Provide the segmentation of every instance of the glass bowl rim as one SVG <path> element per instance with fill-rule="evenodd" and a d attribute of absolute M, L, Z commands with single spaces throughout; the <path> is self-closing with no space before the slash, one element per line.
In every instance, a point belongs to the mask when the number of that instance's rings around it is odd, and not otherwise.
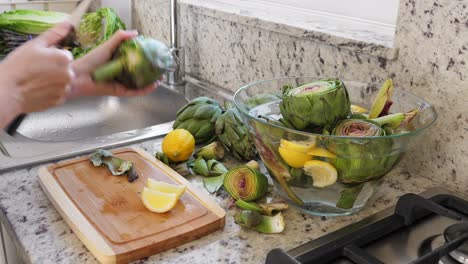
<path fill-rule="evenodd" d="M 421 98 L 411 93 L 398 88 L 400 86 L 395 86 L 395 90 L 404 94 L 409 95 L 421 101 L 424 106 L 424 109 L 431 109 L 433 114 L 433 119 L 427 124 L 409 132 L 397 134 L 382 136 L 372 136 L 360 137 L 344 136 L 328 135 L 306 132 L 289 128 L 284 127 L 268 122 L 263 119 L 253 116 L 241 106 L 239 101 L 240 93 L 255 85 L 274 81 L 290 79 L 308 78 L 317 80 L 322 79 L 327 77 L 307 76 L 292 76 L 288 77 L 288 76 L 261 80 L 246 84 L 238 89 L 235 93 L 233 99 L 235 107 L 245 115 L 261 123 L 274 128 L 279 128 L 291 133 L 303 135 L 308 137 L 312 136 L 317 137 L 358 140 L 387 138 L 401 138 L 416 135 L 422 132 L 434 124 L 438 117 L 438 115 L 433 105 Z M 339 78 L 346 86 L 346 81 L 352 82 L 356 82 L 364 84 L 364 82 L 355 81 L 351 80 L 347 80 Z"/>

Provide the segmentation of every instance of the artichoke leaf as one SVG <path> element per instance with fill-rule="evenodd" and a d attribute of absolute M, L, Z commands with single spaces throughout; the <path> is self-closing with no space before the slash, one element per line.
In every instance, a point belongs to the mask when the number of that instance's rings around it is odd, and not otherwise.
<path fill-rule="evenodd" d="M 203 183 L 206 190 L 210 193 L 214 193 L 218 191 L 223 185 L 224 179 L 225 174 L 221 174 L 220 176 L 212 177 L 208 177 L 203 179 Z"/>

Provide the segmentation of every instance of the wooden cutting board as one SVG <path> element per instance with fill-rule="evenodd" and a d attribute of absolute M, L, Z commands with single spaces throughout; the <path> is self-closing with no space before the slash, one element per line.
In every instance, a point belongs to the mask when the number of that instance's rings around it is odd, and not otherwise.
<path fill-rule="evenodd" d="M 40 168 L 39 173 L 40 184 L 50 200 L 66 222 L 82 242 L 101 263 L 126 263 L 149 256 L 201 237 L 224 227 L 225 223 L 225 212 L 207 195 L 197 190 L 184 178 L 164 164 L 141 149 L 135 148 L 125 148 L 113 151 L 115 156 L 133 162 L 140 177 L 134 182 L 130 184 L 125 176 L 114 176 L 104 167 L 94 167 L 89 160 L 88 156 L 66 161 Z M 174 184 L 185 185 L 187 188 L 175 208 L 166 213 L 159 214 L 151 212 L 145 208 L 141 199 L 141 192 L 148 177 Z"/>

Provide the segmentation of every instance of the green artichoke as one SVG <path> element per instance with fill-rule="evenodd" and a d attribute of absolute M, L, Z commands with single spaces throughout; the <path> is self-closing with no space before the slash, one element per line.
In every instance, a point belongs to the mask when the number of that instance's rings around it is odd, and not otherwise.
<path fill-rule="evenodd" d="M 257 154 L 252 135 L 249 131 L 247 127 L 243 122 L 241 118 L 237 109 L 227 104 L 227 109 L 219 118 L 216 123 L 216 133 L 219 140 L 224 146 L 236 159 L 243 160 L 251 160 L 255 158 Z"/>
<path fill-rule="evenodd" d="M 334 136 L 348 136 L 353 138 L 331 138 L 327 140 L 327 148 L 338 157 L 328 160 L 338 170 L 338 181 L 345 183 L 355 183 L 364 182 L 376 179 L 386 174 L 399 160 L 401 151 L 395 150 L 392 138 L 374 138 L 377 136 L 385 136 L 387 131 L 371 120 L 355 119 L 347 119 L 338 123 L 332 133 Z M 372 137 L 367 140 L 366 137 Z"/>
<path fill-rule="evenodd" d="M 127 40 L 120 45 L 113 57 L 113 60 L 95 70 L 93 74 L 94 80 L 98 82 L 112 81 L 116 81 L 131 89 L 136 89 L 145 87 L 160 79 L 163 74 L 169 69 L 173 67 L 173 57 L 168 47 L 161 42 L 150 38 L 140 37 Z"/>
<path fill-rule="evenodd" d="M 295 88 L 286 85 L 283 90 L 283 98 L 280 104 L 280 111 L 284 120 L 298 130 L 304 130 L 313 129 L 317 127 L 326 127 L 331 126 L 338 121 L 347 117 L 350 113 L 350 102 L 348 93 L 345 86 L 341 80 L 337 79 L 322 79 L 312 83 L 305 84 Z"/>
<path fill-rule="evenodd" d="M 191 101 L 177 112 L 177 116 L 173 126 L 174 129 L 186 129 L 195 137 L 196 144 L 200 144 L 212 141 L 216 138 L 215 127 L 215 123 L 221 115 L 223 110 L 219 104 L 215 100 L 205 97 L 200 97 Z"/>

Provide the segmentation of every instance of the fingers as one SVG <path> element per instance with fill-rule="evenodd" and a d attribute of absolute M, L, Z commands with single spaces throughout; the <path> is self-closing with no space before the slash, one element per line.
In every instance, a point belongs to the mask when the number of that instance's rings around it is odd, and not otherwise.
<path fill-rule="evenodd" d="M 41 34 L 33 40 L 35 43 L 39 43 L 43 46 L 45 47 L 49 47 L 57 45 L 60 41 L 64 39 L 70 31 L 72 26 L 67 20 L 66 22 L 62 22 L 50 29 Z"/>
<path fill-rule="evenodd" d="M 125 31 L 119 30 L 108 40 L 84 56 L 75 61 L 74 64 L 75 70 L 80 73 L 91 72 L 97 67 L 106 63 L 110 60 L 115 51 L 120 45 L 124 41 L 135 37 L 139 34 L 135 31 Z"/>
<path fill-rule="evenodd" d="M 107 41 L 102 44 L 102 48 L 103 50 L 107 50 L 112 52 L 119 47 L 120 44 L 124 41 L 135 37 L 138 35 L 138 31 L 127 31 L 119 30 Z"/>

